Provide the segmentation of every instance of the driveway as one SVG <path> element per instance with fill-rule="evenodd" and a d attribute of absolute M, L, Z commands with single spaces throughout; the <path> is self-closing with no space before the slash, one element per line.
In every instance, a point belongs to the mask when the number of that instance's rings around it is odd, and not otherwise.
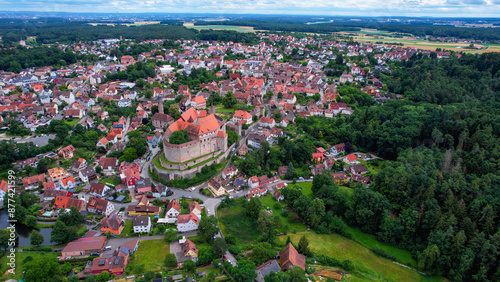
<path fill-rule="evenodd" d="M 190 258 L 183 255 L 182 251 L 182 247 L 179 243 L 179 241 L 175 241 L 170 244 L 170 253 L 175 255 L 176 259 L 178 263 L 181 263 L 189 259 L 191 259 Z"/>

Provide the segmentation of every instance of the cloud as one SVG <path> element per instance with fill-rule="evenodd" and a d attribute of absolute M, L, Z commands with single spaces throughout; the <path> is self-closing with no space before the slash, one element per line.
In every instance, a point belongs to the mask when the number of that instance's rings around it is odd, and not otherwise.
<path fill-rule="evenodd" d="M 483 5 L 488 3 L 484 0 L 464 0 L 463 2 L 464 4 L 479 5 Z"/>

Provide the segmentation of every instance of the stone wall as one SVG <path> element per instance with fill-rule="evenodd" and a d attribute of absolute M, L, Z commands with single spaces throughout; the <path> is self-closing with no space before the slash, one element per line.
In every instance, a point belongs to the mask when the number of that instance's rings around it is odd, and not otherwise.
<path fill-rule="evenodd" d="M 162 157 L 159 157 L 160 162 L 164 168 L 179 170 L 185 170 L 190 167 L 195 165 L 206 160 L 217 156 L 222 151 L 218 151 L 214 152 L 198 159 L 191 161 L 188 162 L 184 164 L 169 164 L 164 162 Z"/>

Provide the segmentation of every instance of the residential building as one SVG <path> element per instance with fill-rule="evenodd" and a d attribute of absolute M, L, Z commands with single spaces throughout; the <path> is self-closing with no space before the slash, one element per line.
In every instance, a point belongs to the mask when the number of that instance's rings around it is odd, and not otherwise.
<path fill-rule="evenodd" d="M 81 181 L 85 183 L 91 182 L 97 180 L 97 175 L 94 168 L 92 167 L 88 167 L 79 171 L 79 174 L 78 172 Z"/>
<path fill-rule="evenodd" d="M 96 197 L 103 197 L 108 194 L 111 190 L 111 188 L 104 184 L 98 183 L 93 182 L 92 184 L 91 182 L 90 191 L 89 189 L 90 194 Z"/>
<path fill-rule="evenodd" d="M 195 243 L 188 239 L 186 239 L 186 240 L 182 245 L 181 243 L 182 252 L 185 257 L 189 257 L 192 261 L 197 262 L 198 260 L 198 250 L 196 247 Z"/>
<path fill-rule="evenodd" d="M 243 121 L 247 124 L 250 125 L 252 122 L 252 115 L 246 111 L 236 110 L 232 118 L 233 123 L 235 123 L 235 124 L 241 121 Z"/>
<path fill-rule="evenodd" d="M 77 207 L 80 211 L 84 209 L 85 203 L 85 201 L 80 199 L 72 198 L 65 196 L 57 196 L 56 195 L 55 200 L 53 207 L 55 208 L 62 209 L 69 209 L 73 206 Z"/>
<path fill-rule="evenodd" d="M 177 218 L 181 211 L 181 208 L 179 202 L 178 202 L 174 199 L 168 203 L 166 212 L 165 216 L 168 218 Z"/>
<path fill-rule="evenodd" d="M 265 280 L 264 278 L 272 272 L 277 273 L 281 271 L 281 269 L 277 261 L 273 259 L 265 262 L 261 265 L 256 268 L 257 278 L 255 279 L 259 282 L 264 282 Z"/>
<path fill-rule="evenodd" d="M 199 218 L 194 213 L 190 213 L 186 215 L 179 215 L 178 217 L 177 224 L 177 228 L 178 232 L 186 232 L 193 231 L 198 229 L 199 222 Z"/>
<path fill-rule="evenodd" d="M 39 183 L 41 182 L 44 183 L 45 181 L 45 175 L 43 174 L 40 174 L 32 176 L 23 178 L 22 180 L 23 186 L 25 190 L 31 190 L 36 189 L 39 187 Z"/>
<path fill-rule="evenodd" d="M 74 149 L 73 145 L 69 145 L 59 150 L 58 155 L 63 158 L 66 159 L 70 159 L 74 157 L 73 152 L 75 151 L 75 147 Z"/>
<path fill-rule="evenodd" d="M 125 224 L 124 220 L 114 213 L 103 218 L 100 223 L 101 224 L 100 231 L 105 234 L 108 233 L 115 235 L 120 235 L 123 229 Z"/>
<path fill-rule="evenodd" d="M 194 214 L 200 219 L 201 219 L 201 215 L 202 211 L 200 206 L 198 202 L 197 201 L 193 201 L 195 202 L 190 203 L 189 208 L 189 213 L 193 213 Z"/>
<path fill-rule="evenodd" d="M 291 243 L 288 243 L 284 250 L 280 252 L 280 259 L 281 269 L 284 271 L 297 266 L 305 270 L 305 256 L 298 253 Z"/>
<path fill-rule="evenodd" d="M 139 204 L 140 205 L 129 205 L 127 208 L 127 212 L 129 216 L 143 215 L 154 216 L 158 215 L 158 217 L 161 213 L 161 207 L 147 205 L 143 205 Z"/>
<path fill-rule="evenodd" d="M 150 217 L 146 216 L 138 216 L 133 218 L 132 223 L 134 233 L 149 233 L 151 229 L 151 222 Z"/>
<path fill-rule="evenodd" d="M 339 185 L 348 181 L 348 177 L 346 173 L 344 172 L 337 172 L 332 174 L 333 181 L 334 183 Z"/>
<path fill-rule="evenodd" d="M 97 198 L 93 197 L 90 197 L 87 204 L 87 211 L 91 213 L 98 214 L 104 214 L 105 216 L 109 216 L 115 209 L 114 205 L 110 202 L 104 199 Z"/>
<path fill-rule="evenodd" d="M 66 245 L 61 252 L 62 257 L 68 257 L 83 256 L 92 254 L 96 253 L 97 254 L 102 252 L 106 244 L 107 240 L 106 236 L 101 236 L 97 237 L 92 237 L 80 238 L 71 242 Z"/>

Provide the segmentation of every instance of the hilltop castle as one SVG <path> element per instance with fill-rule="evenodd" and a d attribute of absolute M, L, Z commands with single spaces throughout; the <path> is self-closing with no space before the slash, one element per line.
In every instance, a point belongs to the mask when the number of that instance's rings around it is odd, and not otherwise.
<path fill-rule="evenodd" d="M 167 160 L 174 163 L 181 163 L 189 161 L 217 151 L 226 152 L 228 149 L 227 143 L 228 139 L 225 123 L 223 119 L 216 116 L 212 111 L 208 116 L 206 110 L 197 111 L 195 108 L 191 107 L 180 116 L 179 119 L 169 126 L 163 136 L 164 153 Z M 189 133 L 190 139 L 187 143 L 181 144 L 170 144 L 169 139 L 173 132 L 184 129 Z"/>

